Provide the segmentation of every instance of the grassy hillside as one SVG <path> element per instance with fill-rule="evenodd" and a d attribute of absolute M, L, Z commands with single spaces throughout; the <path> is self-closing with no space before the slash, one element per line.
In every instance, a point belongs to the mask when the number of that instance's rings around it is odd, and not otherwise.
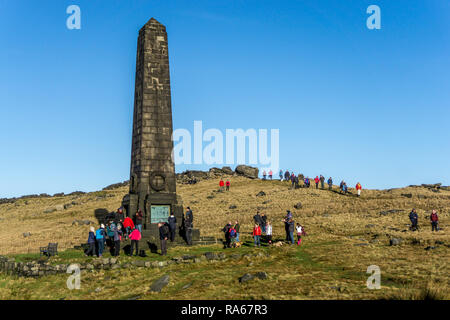
<path fill-rule="evenodd" d="M 134 295 L 144 299 L 171 298 L 218 299 L 310 299 L 399 298 L 404 299 L 429 297 L 448 298 L 450 276 L 447 267 L 450 260 L 450 237 L 448 230 L 450 207 L 450 190 L 435 191 L 425 188 L 413 187 L 389 190 L 363 190 L 361 198 L 351 195 L 341 195 L 335 191 L 308 189 L 289 190 L 287 182 L 252 180 L 240 177 L 231 177 L 232 185 L 230 192 L 217 193 L 218 180 L 204 180 L 194 185 L 177 185 L 177 192 L 182 196 L 184 203 L 193 209 L 196 225 L 203 235 L 222 237 L 220 230 L 227 221 L 241 221 L 241 238 L 251 242 L 252 218 L 256 211 L 264 212 L 273 223 L 275 238 L 284 239 L 284 226 L 281 220 L 288 208 L 293 212 L 295 220 L 304 225 L 308 234 L 302 247 L 290 247 L 254 249 L 250 247 L 224 250 L 230 252 L 269 250 L 271 255 L 267 258 L 244 259 L 223 265 L 204 263 L 186 266 L 172 265 L 165 270 L 115 270 L 90 273 L 84 277 L 82 289 L 72 293 L 65 288 L 66 277 L 62 275 L 35 279 L 16 279 L 2 275 L 0 279 L 0 298 L 68 298 L 76 299 L 97 298 L 126 298 Z M 74 220 L 90 220 L 96 222 L 95 210 L 104 209 L 114 212 L 120 205 L 121 200 L 128 190 L 126 186 L 118 189 L 74 196 L 22 199 L 13 203 L 0 205 L 0 254 L 32 254 L 42 245 L 55 241 L 65 250 L 86 241 L 89 226 L 72 225 Z M 367 277 L 366 270 L 369 265 L 380 266 L 382 277 L 382 290 L 368 290 L 365 285 Z M 150 281 L 167 272 L 173 276 L 170 285 L 160 294 L 148 293 Z M 246 272 L 265 271 L 270 275 L 268 280 L 255 280 L 243 286 L 236 279 Z M 408 212 L 415 207 L 419 215 L 420 232 L 408 231 Z M 438 210 L 442 230 L 432 234 L 428 218 L 432 208 Z M 220 246 L 207 247 L 178 248 L 172 255 L 204 250 L 223 251 Z M 403 240 L 400 246 L 389 246 L 390 238 L 399 238 Z M 134 279 L 141 279 L 142 275 L 148 280 L 135 284 Z M 236 290 L 228 290 L 230 281 L 236 285 Z M 193 282 L 189 288 L 180 290 L 187 282 Z M 299 201 L 302 205 L 300 209 L 293 208 Z M 255 196 L 263 190 L 266 196 Z M 102 284 L 104 279 L 109 279 L 106 286 Z M 59 210 L 43 213 L 53 208 Z M 235 205 L 236 209 L 229 209 L 230 205 Z M 23 237 L 28 231 L 32 235 Z"/>

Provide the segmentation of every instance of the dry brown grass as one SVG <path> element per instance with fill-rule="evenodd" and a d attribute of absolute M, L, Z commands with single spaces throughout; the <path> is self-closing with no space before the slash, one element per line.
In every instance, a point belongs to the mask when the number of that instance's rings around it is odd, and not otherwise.
<path fill-rule="evenodd" d="M 284 226 L 281 220 L 288 208 L 292 211 L 295 219 L 304 225 L 308 234 L 304 240 L 306 244 L 300 253 L 290 252 L 288 248 L 280 248 L 276 258 L 268 262 L 261 262 L 261 267 L 271 271 L 273 293 L 259 290 L 260 283 L 249 284 L 246 291 L 236 291 L 232 297 L 223 292 L 220 297 L 234 299 L 244 298 L 309 299 L 327 298 L 336 299 L 423 299 L 427 298 L 448 299 L 450 280 L 447 266 L 450 260 L 450 237 L 448 230 L 450 207 L 450 191 L 443 191 L 437 193 L 424 188 L 407 188 L 391 190 L 363 190 L 361 198 L 346 196 L 326 190 L 305 189 L 289 190 L 287 182 L 252 180 L 240 177 L 230 177 L 232 182 L 231 191 L 218 193 L 218 180 L 201 181 L 195 185 L 177 185 L 178 193 L 182 196 L 184 203 L 193 209 L 196 227 L 200 228 L 202 235 L 222 237 L 221 229 L 226 222 L 239 220 L 241 224 L 241 238 L 250 239 L 253 216 L 257 210 L 266 214 L 273 223 L 275 237 L 284 238 Z M 0 205 L 0 254 L 32 252 L 49 242 L 57 241 L 62 249 L 72 247 L 86 241 L 88 226 L 71 226 L 74 219 L 88 219 L 95 222 L 94 210 L 102 208 L 113 211 L 120 206 L 121 200 L 128 190 L 125 188 L 73 197 L 46 198 L 21 200 L 14 204 Z M 215 298 L 226 286 L 221 287 L 220 282 L 231 280 L 230 270 L 245 270 L 246 266 L 235 265 L 229 270 L 225 268 L 217 286 L 199 292 L 191 298 Z M 366 269 L 370 265 L 378 265 L 382 272 L 382 288 L 387 290 L 369 290 L 365 288 Z M 437 208 L 443 230 L 433 234 L 427 217 L 432 210 Z M 415 207 L 419 215 L 420 232 L 408 231 L 408 212 Z M 65 210 L 44 214 L 44 209 L 77 200 L 80 204 Z M 391 237 L 402 238 L 404 242 L 399 246 L 388 246 Z M 403 212 L 380 215 L 381 211 L 392 209 L 404 210 Z M 218 270 L 202 270 L 203 275 L 213 276 Z M 23 232 L 31 232 L 31 237 L 23 239 Z M 302 209 L 295 209 L 294 204 L 302 202 Z M 264 191 L 267 196 L 257 197 L 258 191 Z M 107 198 L 97 200 L 98 194 L 108 195 Z M 182 294 L 174 290 L 175 297 L 182 299 Z M 339 286 L 341 291 L 332 290 L 329 286 Z M 412 193 L 412 198 L 403 197 L 404 193 Z M 228 209 L 231 204 L 237 205 L 237 209 Z M 425 250 L 426 246 L 435 246 L 435 249 Z M 436 245 L 436 240 L 445 243 Z"/>

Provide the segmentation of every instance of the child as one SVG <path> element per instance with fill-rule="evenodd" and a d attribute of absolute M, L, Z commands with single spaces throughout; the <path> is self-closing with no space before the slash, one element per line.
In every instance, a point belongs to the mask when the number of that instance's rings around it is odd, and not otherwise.
<path fill-rule="evenodd" d="M 297 245 L 301 245 L 302 237 L 301 239 L 302 233 L 302 227 L 298 222 L 296 228 L 298 240 L 297 243 Z"/>
<path fill-rule="evenodd" d="M 270 222 L 271 221 L 268 221 L 266 227 L 266 234 L 269 245 L 273 244 L 272 243 L 272 226 Z"/>
<path fill-rule="evenodd" d="M 261 229 L 258 224 L 255 224 L 252 235 L 253 235 L 254 239 L 254 245 L 260 247 L 260 245 Z"/>

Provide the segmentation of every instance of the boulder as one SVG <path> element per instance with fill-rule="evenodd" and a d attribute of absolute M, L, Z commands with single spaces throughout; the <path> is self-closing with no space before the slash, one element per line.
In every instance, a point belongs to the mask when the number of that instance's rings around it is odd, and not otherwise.
<path fill-rule="evenodd" d="M 232 167 L 226 166 L 222 167 L 222 172 L 228 175 L 233 175 L 234 173 L 234 171 L 230 168 Z"/>
<path fill-rule="evenodd" d="M 259 279 L 264 280 L 268 278 L 268 276 L 266 272 L 258 272 L 254 274 L 255 277 Z"/>
<path fill-rule="evenodd" d="M 238 165 L 235 170 L 236 174 L 249 178 L 254 179 L 258 179 L 259 169 L 257 168 L 245 165 Z"/>
<path fill-rule="evenodd" d="M 402 241 L 402 239 L 398 238 L 394 238 L 390 239 L 390 246 L 393 246 L 400 245 Z"/>
<path fill-rule="evenodd" d="M 254 279 L 254 276 L 248 273 L 245 274 L 239 278 L 239 282 L 242 283 L 244 283 Z"/>
<path fill-rule="evenodd" d="M 150 286 L 150 290 L 153 292 L 161 292 L 163 288 L 169 284 L 170 279 L 169 275 L 164 275 L 164 276 L 158 279 Z"/>
<path fill-rule="evenodd" d="M 236 209 L 237 207 L 237 206 L 233 204 L 229 206 L 229 209 Z"/>
<path fill-rule="evenodd" d="M 408 194 L 401 194 L 401 196 L 409 198 L 412 198 L 412 194 L 410 193 L 406 193 Z"/>
<path fill-rule="evenodd" d="M 27 233 L 23 233 L 23 237 L 26 237 L 24 238 L 31 236 L 31 233 L 29 232 L 25 232 Z"/>
<path fill-rule="evenodd" d="M 267 194 L 263 191 L 261 191 L 256 195 L 257 197 L 261 196 L 265 196 Z"/>

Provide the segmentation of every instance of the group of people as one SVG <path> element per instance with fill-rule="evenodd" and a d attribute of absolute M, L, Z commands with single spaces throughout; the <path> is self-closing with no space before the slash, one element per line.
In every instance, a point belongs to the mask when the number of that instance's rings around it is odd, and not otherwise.
<path fill-rule="evenodd" d="M 230 189 L 231 182 L 228 180 L 227 179 L 225 183 L 223 180 L 222 178 L 219 182 L 219 190 L 224 192 L 224 188 L 226 188 L 225 190 L 227 191 L 231 190 Z"/>
<path fill-rule="evenodd" d="M 121 243 L 122 239 L 131 239 L 131 246 L 130 255 L 132 255 L 135 247 L 136 252 L 135 255 L 138 255 L 138 243 L 141 238 L 142 226 L 142 212 L 139 210 L 134 217 L 134 221 L 129 217 L 124 217 L 123 208 L 119 208 L 115 214 L 106 216 L 109 219 L 106 225 L 103 222 L 97 230 L 91 226 L 88 237 L 88 249 L 85 254 L 86 256 L 95 255 L 102 257 L 105 248 L 105 244 L 109 247 L 112 255 L 115 256 L 119 256 L 120 254 Z"/>
<path fill-rule="evenodd" d="M 413 208 L 411 212 L 409 214 L 409 218 L 411 222 L 411 227 L 409 228 L 413 231 L 417 231 L 419 230 L 418 219 L 418 215 L 416 211 L 417 210 Z M 434 231 L 439 231 L 439 218 L 436 210 L 432 210 L 432 212 L 430 216 L 430 221 L 432 229 L 432 233 Z"/>
<path fill-rule="evenodd" d="M 270 246 L 273 242 L 273 228 L 270 221 L 265 214 L 258 211 L 253 218 L 254 222 L 254 226 L 252 231 L 252 235 L 255 247 L 261 247 L 261 240 L 262 236 L 265 236 L 266 241 Z M 292 213 L 287 209 L 287 213 L 282 221 L 285 225 L 286 237 L 286 241 L 291 244 L 295 244 L 294 235 L 295 231 L 297 235 L 297 245 L 301 245 L 302 241 L 302 236 L 306 235 L 304 228 L 299 223 L 295 224 Z M 240 246 L 239 240 L 240 230 L 240 225 L 237 220 L 233 225 L 230 220 L 222 230 L 225 236 L 225 248 L 228 248 Z"/>
<path fill-rule="evenodd" d="M 94 227 L 90 227 L 88 238 L 88 248 L 84 255 L 89 256 L 95 255 L 102 257 L 106 244 L 109 248 L 112 256 L 120 256 L 121 241 L 129 239 L 131 242 L 129 253 L 130 257 L 135 252 L 136 257 L 139 253 L 139 242 L 142 237 L 142 227 L 143 215 L 141 210 L 138 210 L 134 216 L 134 220 L 129 217 L 124 217 L 123 208 L 119 208 L 115 214 L 111 214 L 107 216 L 107 224 L 102 223 L 96 231 Z M 159 235 L 162 255 L 167 255 L 167 242 L 169 239 L 172 243 L 175 240 L 177 228 L 177 220 L 172 211 L 166 222 L 158 222 Z M 192 245 L 193 214 L 191 208 L 187 207 L 186 215 L 183 220 L 185 239 L 188 245 Z"/>

